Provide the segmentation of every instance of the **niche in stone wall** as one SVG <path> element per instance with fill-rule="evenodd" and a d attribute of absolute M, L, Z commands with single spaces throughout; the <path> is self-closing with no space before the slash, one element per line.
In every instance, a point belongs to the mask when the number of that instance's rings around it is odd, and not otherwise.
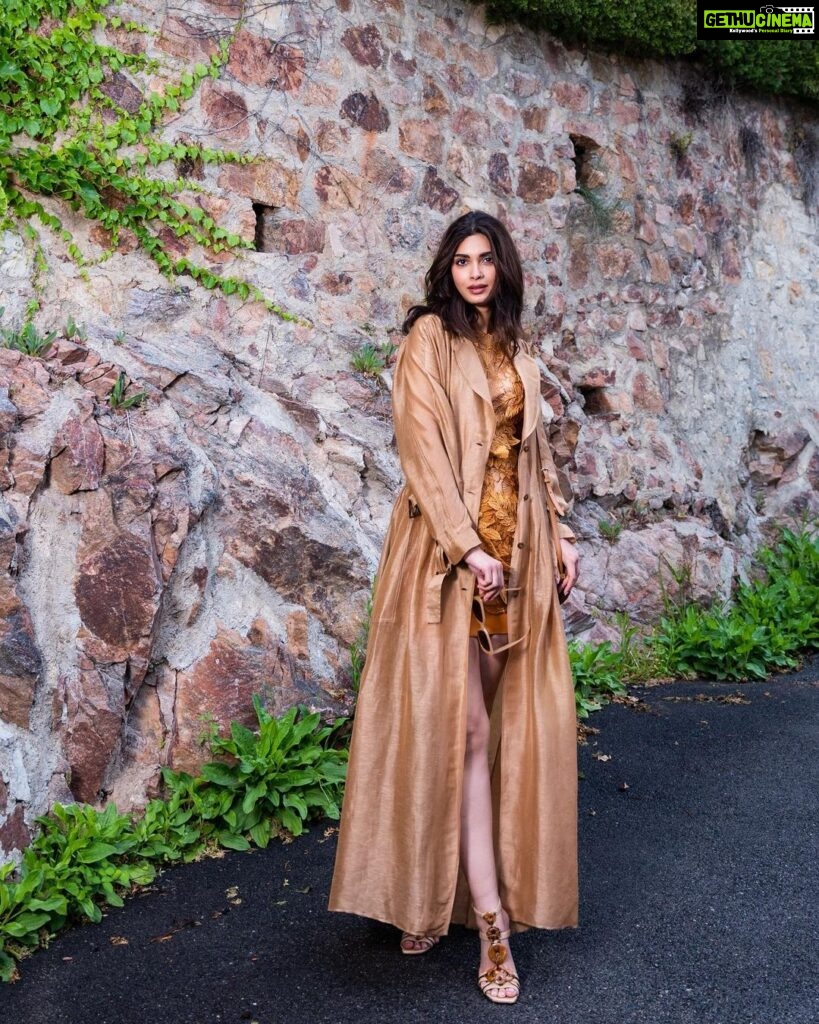
<path fill-rule="evenodd" d="M 279 240 L 280 228 L 276 219 L 280 208 L 259 203 L 253 203 L 253 209 L 256 220 L 254 243 L 257 252 L 274 252 L 279 251 Z"/>
<path fill-rule="evenodd" d="M 573 146 L 574 154 L 572 158 L 575 168 L 576 186 L 591 190 L 601 188 L 607 184 L 607 177 L 602 159 L 602 150 L 599 144 L 589 137 L 578 134 L 570 134 L 569 138 Z"/>

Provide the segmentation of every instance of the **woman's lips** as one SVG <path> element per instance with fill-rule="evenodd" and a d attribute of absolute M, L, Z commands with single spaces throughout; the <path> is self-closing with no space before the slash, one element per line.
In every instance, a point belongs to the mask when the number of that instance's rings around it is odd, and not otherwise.
<path fill-rule="evenodd" d="M 479 293 L 485 291 L 488 287 L 485 285 L 481 285 L 477 286 L 468 286 L 468 290 L 473 293 Z"/>

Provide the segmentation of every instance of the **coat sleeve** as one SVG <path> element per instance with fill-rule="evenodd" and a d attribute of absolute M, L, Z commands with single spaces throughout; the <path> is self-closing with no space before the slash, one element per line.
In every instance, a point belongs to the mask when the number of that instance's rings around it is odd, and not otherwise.
<path fill-rule="evenodd" d="M 408 485 L 430 532 L 452 564 L 459 562 L 468 551 L 482 543 L 463 500 L 456 474 L 458 454 L 456 448 L 457 434 L 453 410 L 440 376 L 440 366 L 435 343 L 443 330 L 437 317 L 427 315 L 416 321 L 402 345 L 395 371 L 393 386 L 393 414 L 400 461 Z"/>
<path fill-rule="evenodd" d="M 566 501 L 561 492 L 558 475 L 542 419 L 541 417 L 537 427 L 538 445 L 542 473 L 548 496 L 559 516 L 565 516 L 570 512 L 572 503 Z M 577 537 L 566 523 L 559 523 L 558 526 L 560 538 L 575 542 Z"/>

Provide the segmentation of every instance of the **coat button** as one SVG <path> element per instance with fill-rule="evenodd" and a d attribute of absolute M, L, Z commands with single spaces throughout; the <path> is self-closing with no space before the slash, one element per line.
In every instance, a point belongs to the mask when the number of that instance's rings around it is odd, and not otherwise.
<path fill-rule="evenodd" d="M 519 549 L 523 549 L 525 546 L 523 542 L 519 542 L 517 545 L 517 546 Z"/>
<path fill-rule="evenodd" d="M 523 497 L 524 502 L 529 500 L 529 496 L 530 495 L 526 494 Z"/>
<path fill-rule="evenodd" d="M 528 452 L 529 450 L 529 445 L 528 443 L 523 445 L 523 450 L 524 452 Z"/>

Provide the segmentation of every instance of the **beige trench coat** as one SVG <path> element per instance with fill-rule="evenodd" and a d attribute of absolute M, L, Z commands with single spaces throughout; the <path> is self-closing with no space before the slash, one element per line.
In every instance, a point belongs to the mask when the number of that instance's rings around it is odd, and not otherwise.
<path fill-rule="evenodd" d="M 373 917 L 414 934 L 445 935 L 451 922 L 470 923 L 468 892 L 459 863 L 459 823 L 465 742 L 468 635 L 475 578 L 461 558 L 481 541 L 476 530 L 484 471 L 495 422 L 488 384 L 479 358 L 470 340 L 447 335 L 436 315 L 419 318 L 402 345 L 395 369 L 393 402 L 396 437 L 406 483 L 393 510 L 378 571 L 368 649 L 356 713 L 329 909 Z M 496 854 L 501 896 L 515 927 L 558 928 L 577 924 L 576 716 L 572 681 L 553 568 L 546 490 L 561 513 L 566 511 L 542 423 L 539 370 L 533 358 L 520 351 L 514 362 L 525 389 L 524 423 L 519 461 L 519 506 L 509 586 L 522 588 L 508 603 L 509 639 L 526 638 L 511 649 L 492 715 L 492 782 Z"/>

